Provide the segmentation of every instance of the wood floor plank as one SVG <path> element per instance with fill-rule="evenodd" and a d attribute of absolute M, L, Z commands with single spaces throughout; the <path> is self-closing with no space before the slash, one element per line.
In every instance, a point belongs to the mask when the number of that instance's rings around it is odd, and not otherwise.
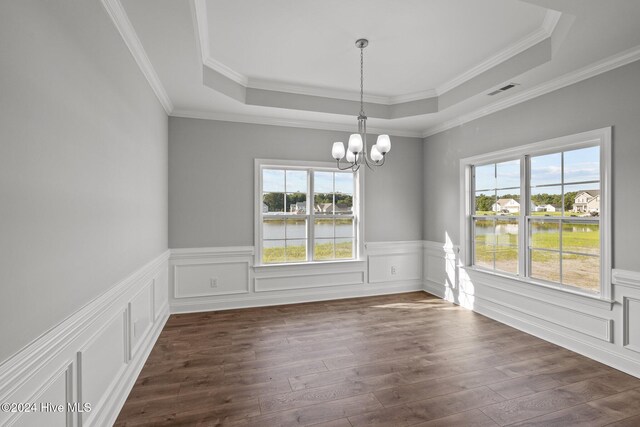
<path fill-rule="evenodd" d="M 399 406 L 390 407 L 362 415 L 348 418 L 354 427 L 363 426 L 406 426 L 445 417 L 449 415 L 474 409 L 504 400 L 496 393 L 485 387 L 480 387 L 474 389 L 453 393 Z"/>
<path fill-rule="evenodd" d="M 470 426 L 485 427 L 515 423 L 547 426 L 616 424 L 620 426 L 640 426 L 640 380 L 423 292 L 332 301 L 170 316 L 117 419 L 116 426 L 294 426 L 341 427 L 364 426 Z"/>
<path fill-rule="evenodd" d="M 422 423 L 416 424 L 412 427 L 497 427 L 498 425 L 492 420 L 478 409 L 457 413 L 449 416 L 429 421 Z"/>
<path fill-rule="evenodd" d="M 615 390 L 590 380 L 580 382 L 535 394 L 506 401 L 482 408 L 483 412 L 501 425 L 506 425 L 526 420 L 574 406 L 593 400 L 616 394 Z"/>

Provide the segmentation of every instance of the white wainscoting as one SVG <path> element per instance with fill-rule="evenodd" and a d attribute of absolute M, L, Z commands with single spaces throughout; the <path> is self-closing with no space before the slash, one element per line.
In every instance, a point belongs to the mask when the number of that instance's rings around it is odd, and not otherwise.
<path fill-rule="evenodd" d="M 175 249 L 171 251 L 169 285 L 171 311 L 175 313 L 217 310 L 317 301 L 422 290 L 422 241 L 406 242 L 378 242 L 366 244 L 364 260 L 291 265 L 254 266 L 254 247 L 245 247 Z"/>
<path fill-rule="evenodd" d="M 457 247 L 436 242 L 424 242 L 424 287 L 425 291 L 546 340 L 557 344 L 640 378 L 640 273 L 618 270 L 612 270 L 613 299 L 608 301 L 531 284 L 460 267 Z"/>
<path fill-rule="evenodd" d="M 0 426 L 104 426 L 113 424 L 169 315 L 168 296 L 168 265 L 169 251 L 167 251 L 90 303 L 16 354 L 0 366 L 0 402 L 35 403 L 39 412 L 25 413 L 0 412 Z M 67 404 L 88 403 L 91 407 L 90 411 L 66 412 Z M 51 412 L 41 411 L 43 403 L 64 405 L 64 412 Z"/>

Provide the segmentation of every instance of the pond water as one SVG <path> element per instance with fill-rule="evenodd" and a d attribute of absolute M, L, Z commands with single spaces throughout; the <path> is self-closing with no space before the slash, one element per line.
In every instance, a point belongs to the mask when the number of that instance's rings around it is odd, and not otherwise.
<path fill-rule="evenodd" d="M 306 225 L 304 220 L 297 220 L 265 220 L 263 224 L 263 239 L 306 239 Z M 334 222 L 331 220 L 320 220 L 316 221 L 314 232 L 316 238 L 341 238 L 354 236 L 352 220 L 348 219 L 337 219 L 335 226 L 335 237 L 334 234 Z"/>
<path fill-rule="evenodd" d="M 475 227 L 476 235 L 501 234 L 518 234 L 518 224 L 511 223 L 505 224 L 496 224 L 495 229 L 492 221 L 476 221 Z M 599 224 L 564 224 L 562 232 L 585 233 L 599 231 Z M 532 228 L 534 233 L 558 233 L 559 231 L 558 223 L 539 223 L 533 225 Z"/>

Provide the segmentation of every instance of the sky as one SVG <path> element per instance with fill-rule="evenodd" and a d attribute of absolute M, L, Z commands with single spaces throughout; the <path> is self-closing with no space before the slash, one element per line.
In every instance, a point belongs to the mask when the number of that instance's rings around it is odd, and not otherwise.
<path fill-rule="evenodd" d="M 289 170 L 279 170 L 263 169 L 263 192 L 284 192 L 291 193 L 296 192 L 307 193 L 307 171 Z M 314 172 L 315 193 L 330 193 L 334 192 L 348 194 L 353 194 L 354 182 L 354 175 L 350 172 L 343 173 L 325 172 Z"/>
<path fill-rule="evenodd" d="M 600 147 L 592 147 L 564 152 L 564 174 L 565 192 L 589 189 L 595 189 L 599 188 L 599 183 L 583 184 L 587 181 L 598 181 L 600 173 Z M 533 194 L 547 193 L 552 194 L 560 194 L 562 179 L 562 153 L 556 153 L 547 155 L 531 157 L 531 187 L 552 185 L 548 187 L 531 188 Z M 502 163 L 480 166 L 475 168 L 477 190 L 488 190 L 496 188 L 509 189 L 509 188 L 520 189 L 520 159 Z M 506 191 L 499 191 L 504 194 L 514 192 Z M 579 185 L 565 185 L 574 183 Z"/>

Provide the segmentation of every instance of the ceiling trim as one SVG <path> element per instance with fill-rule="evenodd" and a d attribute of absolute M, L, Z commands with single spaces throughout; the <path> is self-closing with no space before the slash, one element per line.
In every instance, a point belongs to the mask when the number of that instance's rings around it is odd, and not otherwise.
<path fill-rule="evenodd" d="M 505 109 L 576 83 L 634 62 L 640 60 L 640 45 L 639 45 L 597 62 L 536 86 L 530 89 L 524 90 L 510 97 L 480 108 L 470 113 L 464 114 L 458 117 L 444 122 L 438 125 L 429 128 L 421 135 L 425 138 L 442 132 Z"/>
<path fill-rule="evenodd" d="M 210 112 L 191 110 L 184 110 L 176 109 L 169 115 L 173 117 L 191 118 L 233 122 L 276 126 L 338 131 L 354 133 L 357 129 L 355 125 L 343 124 L 327 122 L 320 122 L 308 120 L 293 120 L 277 118 L 232 113 Z M 367 126 L 367 132 L 373 134 L 388 134 L 394 136 L 405 137 L 422 138 L 422 132 L 418 131 L 412 131 L 384 128 L 371 127 Z"/>
<path fill-rule="evenodd" d="M 246 88 L 250 88 L 320 97 L 359 101 L 359 93 L 353 91 L 292 84 L 282 82 L 253 78 L 236 71 L 212 57 L 210 47 L 209 25 L 207 21 L 207 9 L 206 0 L 192 0 L 194 15 L 194 22 L 199 41 L 202 63 L 208 67 Z M 415 101 L 438 96 L 466 82 L 543 41 L 551 36 L 561 16 L 561 12 L 547 9 L 542 25 L 532 33 L 449 81 L 435 88 L 406 94 L 390 96 L 376 95 L 364 95 L 364 102 L 392 105 Z"/>
<path fill-rule="evenodd" d="M 438 95 L 445 93 L 455 88 L 513 57 L 523 52 L 550 37 L 555 29 L 561 16 L 560 12 L 552 10 L 547 10 L 542 26 L 532 33 L 489 58 L 449 81 L 437 87 L 435 90 Z"/>
<path fill-rule="evenodd" d="M 166 113 L 170 114 L 173 109 L 173 104 L 160 80 L 145 51 L 122 5 L 119 0 L 101 0 L 103 5 L 138 66 L 145 77 Z"/>

